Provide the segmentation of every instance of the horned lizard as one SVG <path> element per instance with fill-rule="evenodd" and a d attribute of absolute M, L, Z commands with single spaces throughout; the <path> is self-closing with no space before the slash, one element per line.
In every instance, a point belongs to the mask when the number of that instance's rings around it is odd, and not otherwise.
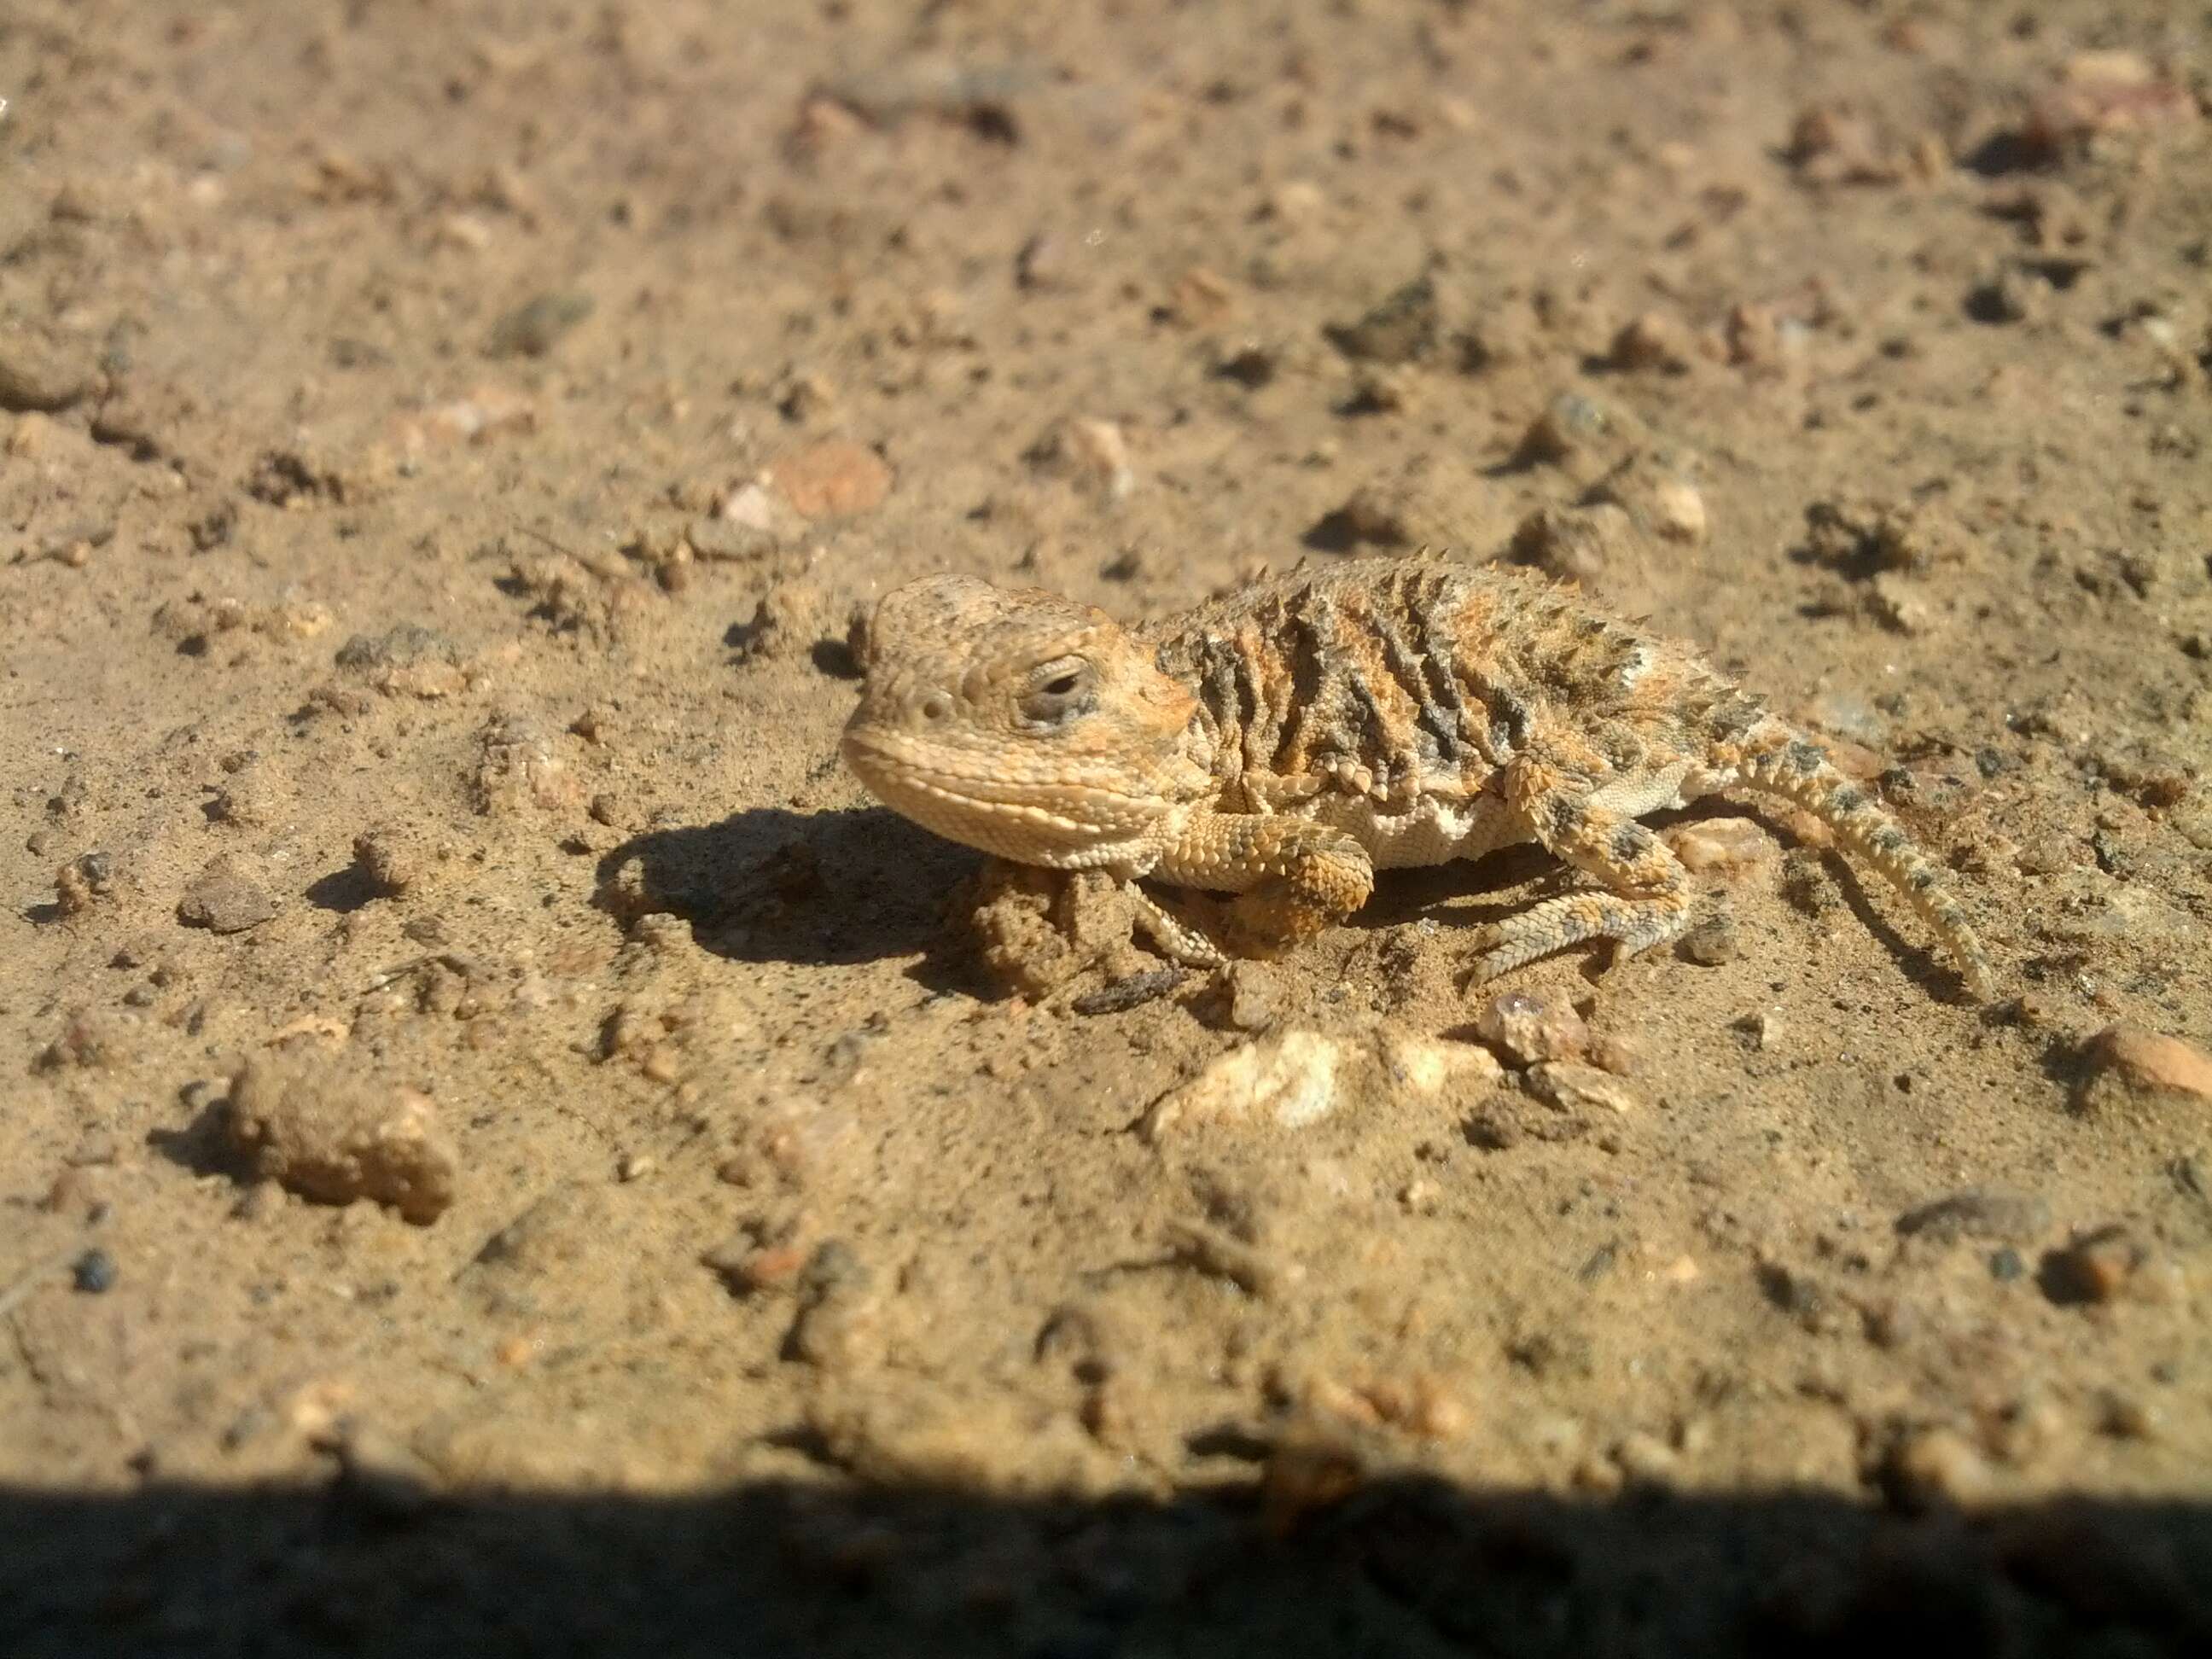
<path fill-rule="evenodd" d="M 1611 940 L 1629 954 L 1669 941 L 1687 927 L 1692 897 L 1684 868 L 1641 817 L 1723 790 L 1773 796 L 1802 808 L 1896 887 L 1956 957 L 1970 993 L 1986 999 L 1994 981 L 1989 958 L 1937 872 L 1866 792 L 1836 771 L 1819 745 L 1683 647 L 1600 613 L 1573 589 L 1514 567 L 1469 565 L 1428 555 L 1356 560 L 1268 580 L 1156 624 L 1124 628 L 1100 611 L 1040 590 L 1006 590 L 959 574 L 923 578 L 884 597 L 873 617 L 865 690 L 842 740 L 849 768 L 884 802 L 933 832 L 1022 865 L 1103 872 L 1131 892 L 1141 928 L 1171 957 L 1203 966 L 1307 939 L 1365 903 L 1378 869 L 1434 865 L 1533 840 L 1589 881 L 1477 932 L 1472 983 L 1585 941 Z M 1141 881 L 1237 895 L 1215 925 L 1177 915 L 1136 885 Z"/>

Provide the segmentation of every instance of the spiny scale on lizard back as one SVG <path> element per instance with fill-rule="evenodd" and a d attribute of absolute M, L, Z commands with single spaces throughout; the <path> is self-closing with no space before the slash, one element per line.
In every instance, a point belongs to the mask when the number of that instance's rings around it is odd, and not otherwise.
<path fill-rule="evenodd" d="M 1195 609 L 1156 630 L 1161 669 L 1194 688 L 1221 753 L 1216 769 L 1225 783 L 1239 777 L 1328 779 L 1380 799 L 1397 799 L 1455 773 L 1474 783 L 1521 751 L 1532 714 L 1545 706 L 1565 708 L 1594 728 L 1620 725 L 1600 739 L 1607 767 L 1627 770 L 1644 758 L 1638 726 L 1657 732 L 1723 705 L 1741 705 L 1754 719 L 1759 707 L 1681 651 L 1586 607 L 1573 592 L 1517 572 L 1419 558 L 1353 561 L 1322 574 L 1294 575 Z"/>

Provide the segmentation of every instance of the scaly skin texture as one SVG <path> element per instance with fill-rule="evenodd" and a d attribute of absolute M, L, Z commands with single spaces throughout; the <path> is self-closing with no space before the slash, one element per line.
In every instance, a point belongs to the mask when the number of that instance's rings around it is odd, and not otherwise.
<path fill-rule="evenodd" d="M 1688 925 L 1690 891 L 1684 869 L 1640 817 L 1721 790 L 1779 797 L 1806 811 L 1893 885 L 1944 942 L 1976 997 L 1992 992 L 1990 962 L 1936 872 L 1893 821 L 1812 742 L 1684 647 L 1603 616 L 1571 590 L 1518 569 L 1419 557 L 1356 560 L 1268 580 L 1154 626 L 1124 629 L 1101 611 L 1038 590 L 1004 590 L 968 576 L 929 577 L 887 595 L 873 618 L 866 686 L 842 741 L 850 768 L 885 803 L 935 832 L 1023 865 L 1104 872 L 1137 893 L 1148 932 L 1173 957 L 1205 965 L 1302 941 L 1360 908 L 1379 869 L 1435 864 L 1534 841 L 1589 882 L 1479 932 L 1475 982 L 1585 941 L 1607 939 L 1631 953 L 1670 940 Z M 1220 938 L 1142 896 L 1139 880 L 1237 895 Z"/>

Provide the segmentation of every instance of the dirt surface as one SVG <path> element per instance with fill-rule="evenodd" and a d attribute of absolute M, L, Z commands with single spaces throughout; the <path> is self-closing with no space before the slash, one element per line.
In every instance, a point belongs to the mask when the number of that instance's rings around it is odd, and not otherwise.
<path fill-rule="evenodd" d="M 0 762 L 8 780 L 0 1146 L 0 1644 L 11 1650 L 1177 1653 L 1723 1652 L 1939 1633 L 1955 1652 L 2154 1654 L 2212 1639 L 2212 21 L 2172 4 L 905 3 L 568 5 L 9 1 L 0 42 Z M 1101 982 L 1009 995 L 963 920 L 976 860 L 870 805 L 835 755 L 854 694 L 855 607 L 925 571 L 1036 581 L 1135 617 L 1191 604 L 1256 570 L 1425 543 L 1542 562 L 1682 637 L 1820 732 L 1948 865 L 2002 969 L 1999 1004 L 1971 1006 L 1910 915 L 1778 820 L 1688 823 L 1711 927 L 1672 954 L 1530 968 L 1507 1009 L 1460 988 L 1466 934 L 1555 879 L 1536 859 L 1390 877 L 1354 926 L 1217 982 L 1137 958 Z"/>

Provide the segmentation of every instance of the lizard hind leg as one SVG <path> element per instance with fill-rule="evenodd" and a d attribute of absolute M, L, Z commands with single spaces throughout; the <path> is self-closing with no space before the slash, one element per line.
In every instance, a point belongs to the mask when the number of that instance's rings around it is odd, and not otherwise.
<path fill-rule="evenodd" d="M 1550 853 L 1598 884 L 1555 896 L 1480 930 L 1474 941 L 1479 952 L 1468 981 L 1470 988 L 1533 961 L 1591 939 L 1612 939 L 1624 954 L 1635 954 L 1668 941 L 1683 932 L 1689 920 L 1690 895 L 1686 872 L 1659 838 L 1633 818 L 1592 802 L 1587 785 L 1551 769 L 1517 762 L 1509 793 L 1535 839 Z"/>

